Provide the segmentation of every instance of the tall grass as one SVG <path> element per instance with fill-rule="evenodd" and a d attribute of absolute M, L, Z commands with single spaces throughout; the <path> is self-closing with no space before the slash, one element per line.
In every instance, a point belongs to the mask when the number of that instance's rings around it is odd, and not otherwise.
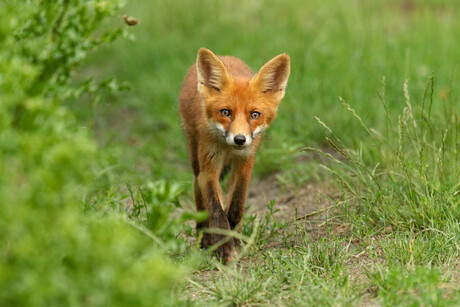
<path fill-rule="evenodd" d="M 408 82 L 404 83 L 405 106 L 397 120 L 386 115 L 387 123 L 384 134 L 370 129 L 348 104 L 344 102 L 345 106 L 360 123 L 369 136 L 361 144 L 360 150 L 350 150 L 345 148 L 342 141 L 335 135 L 327 141 L 335 148 L 341 159 L 333 159 L 350 172 L 345 175 L 337 170 L 329 170 L 341 181 L 350 201 L 362 204 L 354 208 L 359 211 L 354 212 L 366 226 L 390 226 L 396 229 L 409 229 L 420 231 L 435 228 L 441 230 L 459 218 L 460 211 L 458 195 L 460 191 L 458 157 L 458 117 L 453 105 L 448 112 L 434 115 L 430 112 L 433 101 L 433 76 L 428 80 L 426 94 L 417 107 L 413 107 L 409 95 Z M 380 94 L 383 110 L 387 105 L 386 97 Z"/>

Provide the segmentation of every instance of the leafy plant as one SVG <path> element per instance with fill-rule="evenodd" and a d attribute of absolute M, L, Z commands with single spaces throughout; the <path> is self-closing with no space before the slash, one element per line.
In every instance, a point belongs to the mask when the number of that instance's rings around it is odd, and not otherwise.
<path fill-rule="evenodd" d="M 264 215 L 260 220 L 256 215 L 246 216 L 245 218 L 245 222 L 243 225 L 242 234 L 249 237 L 256 231 L 255 240 L 257 242 L 257 246 L 261 248 L 271 240 L 281 235 L 288 225 L 288 222 L 283 222 L 276 219 L 274 214 L 280 210 L 275 208 L 275 204 L 274 200 L 271 200 L 269 205 L 266 205 L 267 210 Z"/>
<path fill-rule="evenodd" d="M 85 88 L 70 86 L 70 77 L 92 48 L 112 41 L 124 32 L 120 30 L 104 32 L 98 30 L 103 20 L 116 12 L 121 4 L 118 0 L 63 1 L 7 1 L 0 4 L 0 139 L 0 286 L 0 306 L 87 305 L 91 306 L 110 305 L 150 305 L 154 302 L 168 305 L 178 300 L 171 295 L 172 287 L 179 284 L 188 267 L 171 263 L 158 243 L 153 240 L 148 230 L 128 219 L 125 214 L 83 210 L 84 195 L 90 191 L 97 168 L 97 145 L 86 128 L 81 126 L 64 103 L 64 99 L 83 92 Z"/>

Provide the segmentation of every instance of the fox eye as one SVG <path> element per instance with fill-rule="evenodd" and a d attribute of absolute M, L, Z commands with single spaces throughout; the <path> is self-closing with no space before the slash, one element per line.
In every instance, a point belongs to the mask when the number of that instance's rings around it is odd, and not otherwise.
<path fill-rule="evenodd" d="M 255 111 L 251 113 L 250 118 L 253 119 L 257 119 L 259 118 L 261 114 L 259 112 Z"/>
<path fill-rule="evenodd" d="M 220 110 L 221 115 L 225 117 L 230 117 L 231 115 L 231 111 L 227 109 L 224 109 Z"/>

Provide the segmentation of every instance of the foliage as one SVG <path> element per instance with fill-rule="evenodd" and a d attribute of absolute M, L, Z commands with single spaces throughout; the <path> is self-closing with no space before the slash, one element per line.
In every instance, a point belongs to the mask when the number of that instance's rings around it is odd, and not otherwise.
<path fill-rule="evenodd" d="M 99 45 L 109 43 L 122 34 L 121 30 L 102 32 L 98 30 L 103 19 L 116 13 L 121 5 L 119 1 L 64 1 L 10 1 L 0 4 L 0 145 L 0 286 L 0 305 L 11 306 L 88 305 L 150 305 L 154 302 L 168 304 L 176 300 L 170 293 L 172 287 L 178 283 L 186 270 L 184 267 L 172 264 L 142 226 L 128 220 L 125 214 L 103 214 L 96 211 L 83 212 L 83 195 L 89 191 L 97 169 L 97 147 L 90 132 L 78 122 L 63 102 L 65 98 L 84 92 L 86 87 L 71 87 L 68 79 L 90 51 Z"/>

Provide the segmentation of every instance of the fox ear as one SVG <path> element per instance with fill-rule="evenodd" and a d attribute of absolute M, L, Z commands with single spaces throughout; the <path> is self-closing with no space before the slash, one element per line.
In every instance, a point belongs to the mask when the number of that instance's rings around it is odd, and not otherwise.
<path fill-rule="evenodd" d="M 251 81 L 251 85 L 255 86 L 262 93 L 267 93 L 275 95 L 275 99 L 279 102 L 284 96 L 285 90 L 289 76 L 290 72 L 290 57 L 286 54 L 280 54 L 265 64 L 253 78 Z"/>
<path fill-rule="evenodd" d="M 198 90 L 202 95 L 209 94 L 209 91 L 215 90 L 220 91 L 227 85 L 230 80 L 230 77 L 228 73 L 226 68 L 221 60 L 212 52 L 208 49 L 204 48 L 200 48 L 198 52 L 196 65 L 197 69 Z"/>

